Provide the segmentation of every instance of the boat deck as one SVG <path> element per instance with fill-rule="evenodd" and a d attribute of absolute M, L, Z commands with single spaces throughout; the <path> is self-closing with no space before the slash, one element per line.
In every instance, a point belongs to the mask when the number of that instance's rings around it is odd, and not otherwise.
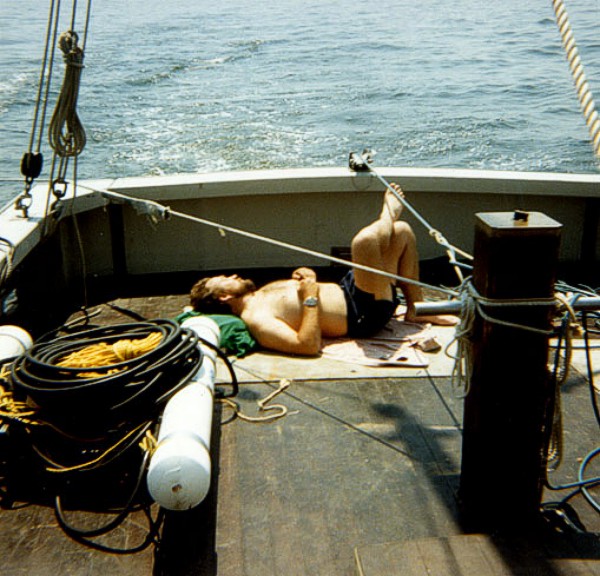
<path fill-rule="evenodd" d="M 237 401 L 245 414 L 257 415 L 257 402 L 276 389 L 281 379 L 291 379 L 291 386 L 274 401 L 287 406 L 288 415 L 269 423 L 254 423 L 235 418 L 227 405 L 216 404 L 212 441 L 213 483 L 208 498 L 194 510 L 166 513 L 159 544 L 136 554 L 120 555 L 94 550 L 72 540 L 60 529 L 51 506 L 42 501 L 35 504 L 10 500 L 8 492 L 2 492 L 0 571 L 5 576 L 29 575 L 219 575 L 236 576 L 393 575 L 600 574 L 600 516 L 579 496 L 570 501 L 588 533 L 576 533 L 563 529 L 524 541 L 517 525 L 515 541 L 488 535 L 466 535 L 460 527 L 456 495 L 460 476 L 462 401 L 450 381 L 452 362 L 443 351 L 425 354 L 427 367 L 370 367 L 327 359 L 292 358 L 259 352 L 233 362 L 241 386 Z M 556 484 L 575 480 L 581 459 L 598 445 L 598 430 L 590 404 L 583 352 L 576 349 L 571 375 L 563 390 L 565 440 L 563 464 L 551 478 Z M 91 321 L 104 324 L 130 321 L 127 310 L 147 318 L 173 317 L 182 311 L 187 297 L 179 296 L 122 299 L 100 307 L 100 314 Z M 98 540 L 112 547 L 128 547 L 140 542 L 147 530 L 142 511 L 134 512 L 120 528 Z M 91 526 L 105 522 L 104 515 L 74 512 L 69 516 L 78 525 Z M 434 328 L 437 340 L 444 345 L 452 340 L 454 328 Z M 218 373 L 218 384 L 229 380 L 222 365 Z M 559 500 L 564 494 L 546 493 L 544 501 Z M 494 494 L 490 494 L 490 508 L 494 506 Z"/>

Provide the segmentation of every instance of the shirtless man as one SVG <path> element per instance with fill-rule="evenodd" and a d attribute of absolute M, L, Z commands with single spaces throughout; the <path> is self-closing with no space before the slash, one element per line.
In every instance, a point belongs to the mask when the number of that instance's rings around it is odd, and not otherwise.
<path fill-rule="evenodd" d="M 322 337 L 369 337 L 383 328 L 395 312 L 398 302 L 394 285 L 389 277 L 353 268 L 339 284 L 318 282 L 312 269 L 303 267 L 294 271 L 291 279 L 272 282 L 257 290 L 252 281 L 243 279 L 236 275 L 205 278 L 198 281 L 191 290 L 191 303 L 195 310 L 213 313 L 215 305 L 223 305 L 243 320 L 251 333 L 262 347 L 286 353 L 305 355 L 316 355 L 320 352 Z M 399 220 L 403 205 L 390 190 L 386 190 L 381 213 L 378 219 L 358 232 L 351 243 L 351 256 L 353 262 L 410 279 L 418 279 L 419 267 L 415 236 L 408 223 Z M 424 299 L 420 286 L 399 282 L 406 301 L 406 321 L 429 322 L 441 325 L 454 325 L 458 320 L 452 316 L 416 316 L 414 303 Z M 401 197 L 405 196 L 398 185 L 390 184 Z"/>

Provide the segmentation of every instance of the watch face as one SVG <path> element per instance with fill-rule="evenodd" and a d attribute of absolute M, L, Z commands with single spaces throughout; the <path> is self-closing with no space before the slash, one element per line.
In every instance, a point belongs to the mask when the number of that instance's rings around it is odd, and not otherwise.
<path fill-rule="evenodd" d="M 318 302 L 317 298 L 313 297 L 309 297 L 305 299 L 303 303 L 305 306 L 312 307 L 316 306 L 318 303 Z"/>

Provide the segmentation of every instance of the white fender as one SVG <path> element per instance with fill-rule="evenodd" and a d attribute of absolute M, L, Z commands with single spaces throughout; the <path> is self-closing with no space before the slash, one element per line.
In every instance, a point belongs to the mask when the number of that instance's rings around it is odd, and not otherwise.
<path fill-rule="evenodd" d="M 16 356 L 20 356 L 33 345 L 32 337 L 26 330 L 14 325 L 2 325 L 0 328 L 0 361 L 2 361 Z"/>
<path fill-rule="evenodd" d="M 162 507 L 171 510 L 185 510 L 195 507 L 204 500 L 210 488 L 211 472 L 210 445 L 213 410 L 214 382 L 216 369 L 216 351 L 200 343 L 204 356 L 202 364 L 187 386 L 175 394 L 169 401 L 165 407 L 157 440 L 158 445 L 151 459 L 147 475 L 147 484 L 151 497 Z M 185 320 L 181 325 L 193 330 L 206 341 L 218 346 L 220 339 L 220 331 L 218 325 L 209 317 L 199 316 Z"/>

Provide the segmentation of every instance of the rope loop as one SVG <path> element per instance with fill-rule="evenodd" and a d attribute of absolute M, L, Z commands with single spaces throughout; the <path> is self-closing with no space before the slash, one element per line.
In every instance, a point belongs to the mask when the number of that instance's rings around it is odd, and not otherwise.
<path fill-rule="evenodd" d="M 63 58 L 67 66 L 71 66 L 83 68 L 83 50 L 78 45 L 79 35 L 74 31 L 70 30 L 62 33 L 59 37 L 58 43 L 60 48 L 63 53 Z"/>
<path fill-rule="evenodd" d="M 84 58 L 83 51 L 77 44 L 78 36 L 73 30 L 60 34 L 58 43 L 62 51 L 66 65 L 66 69 L 62 87 L 50 124 L 49 131 L 50 145 L 57 155 L 64 158 L 78 156 L 86 145 L 86 134 L 77 114 L 76 109 Z"/>
<path fill-rule="evenodd" d="M 262 399 L 257 402 L 259 411 L 263 413 L 270 412 L 270 414 L 265 414 L 262 416 L 249 416 L 243 413 L 238 403 L 228 398 L 222 398 L 218 401 L 230 407 L 234 412 L 235 416 L 246 422 L 255 423 L 268 423 L 286 416 L 289 412 L 288 408 L 281 404 L 276 404 L 266 405 L 270 402 L 277 396 L 289 388 L 291 381 L 287 379 L 280 380 L 278 388 Z"/>

